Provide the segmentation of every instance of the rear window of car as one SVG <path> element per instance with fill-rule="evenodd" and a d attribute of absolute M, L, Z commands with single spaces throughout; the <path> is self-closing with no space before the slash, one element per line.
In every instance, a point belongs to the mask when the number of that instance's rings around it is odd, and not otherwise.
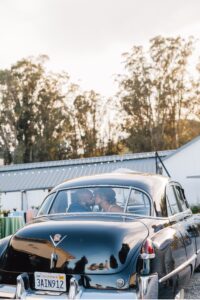
<path fill-rule="evenodd" d="M 54 197 L 55 197 L 55 193 L 51 193 L 53 194 L 50 194 L 46 197 L 41 206 L 38 212 L 37 216 L 44 215 L 48 213 L 49 209 L 50 206 L 52 202 Z"/>
<path fill-rule="evenodd" d="M 96 187 L 89 187 L 69 189 L 62 190 L 58 191 L 52 203 L 52 196 L 47 197 L 39 211 L 38 215 L 47 214 L 74 213 L 98 212 L 113 213 L 124 213 L 144 215 L 150 215 L 150 202 L 149 198 L 145 192 L 133 188 L 127 187 L 105 186 L 100 186 Z"/>
<path fill-rule="evenodd" d="M 127 207 L 127 212 L 142 215 L 150 215 L 150 202 L 148 197 L 144 192 L 137 190 L 133 189 L 131 192 Z"/>

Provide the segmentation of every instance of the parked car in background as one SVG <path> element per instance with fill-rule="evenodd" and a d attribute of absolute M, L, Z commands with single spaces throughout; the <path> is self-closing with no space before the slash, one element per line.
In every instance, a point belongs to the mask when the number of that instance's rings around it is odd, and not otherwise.
<path fill-rule="evenodd" d="M 160 175 L 127 173 L 114 173 L 84 177 L 67 181 L 54 188 L 46 198 L 41 206 L 35 219 L 10 237 L 5 238 L 0 241 L 0 297 L 5 298 L 32 299 L 80 299 L 132 299 L 183 298 L 185 285 L 200 264 L 200 216 L 192 214 L 185 196 L 184 191 L 180 184 Z"/>

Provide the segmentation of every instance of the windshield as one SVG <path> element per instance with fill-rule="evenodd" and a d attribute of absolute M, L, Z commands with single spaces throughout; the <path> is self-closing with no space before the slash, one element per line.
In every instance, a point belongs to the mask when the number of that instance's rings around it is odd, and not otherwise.
<path fill-rule="evenodd" d="M 101 212 L 110 213 L 130 213 L 142 215 L 150 215 L 150 201 L 148 195 L 142 191 L 132 188 L 133 189 L 122 187 L 106 186 L 98 187 L 88 187 L 72 189 L 67 189 L 61 190 L 56 193 L 51 194 L 47 196 L 40 209 L 37 216 L 48 214 L 69 213 Z"/>

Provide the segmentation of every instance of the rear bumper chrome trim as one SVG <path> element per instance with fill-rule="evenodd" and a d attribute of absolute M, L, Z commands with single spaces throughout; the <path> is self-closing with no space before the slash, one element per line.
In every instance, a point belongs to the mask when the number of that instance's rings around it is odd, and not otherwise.
<path fill-rule="evenodd" d="M 135 289 L 117 290 L 87 289 L 84 288 L 78 285 L 78 283 L 75 278 L 71 277 L 70 284 L 69 293 L 63 292 L 55 292 L 47 291 L 33 290 L 30 288 L 28 274 L 24 273 L 17 277 L 17 285 L 0 285 L 0 298 L 30 300 L 48 299 L 52 300 L 57 299 L 61 299 L 65 300 L 70 299 L 116 299 L 157 299 L 158 295 L 158 273 L 142 276 L 137 277 L 138 286 L 138 290 Z"/>
<path fill-rule="evenodd" d="M 39 291 L 35 291 L 31 290 L 23 292 L 20 296 L 16 296 L 16 286 L 13 286 L 5 285 L 3 290 L 1 284 L 0 289 L 0 298 L 7 299 L 11 299 L 32 300 L 37 300 L 46 299 L 52 300 L 56 299 L 60 300 L 75 299 L 139 299 L 135 290 L 125 291 L 102 290 L 84 289 L 80 289 L 79 293 L 77 293 L 75 297 L 70 298 L 70 295 L 65 293 L 58 293 Z"/>
<path fill-rule="evenodd" d="M 14 299 L 16 295 L 16 286 L 14 285 L 8 285 L 0 284 L 0 298 L 5 298 L 6 300 L 6 298 L 10 299 Z"/>
<path fill-rule="evenodd" d="M 154 274 L 143 276 L 138 276 L 138 289 L 139 287 L 138 295 L 138 299 L 158 299 L 158 274 L 156 273 Z"/>

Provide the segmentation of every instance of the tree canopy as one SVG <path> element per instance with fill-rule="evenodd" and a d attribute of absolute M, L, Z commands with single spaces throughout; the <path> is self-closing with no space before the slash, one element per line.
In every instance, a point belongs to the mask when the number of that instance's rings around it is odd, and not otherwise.
<path fill-rule="evenodd" d="M 197 101 L 197 93 L 194 92 L 192 80 L 188 70 L 189 68 L 189 60 L 193 52 L 194 44 L 194 39 L 190 38 L 187 40 L 180 37 L 172 38 L 165 38 L 160 35 L 150 40 L 149 48 L 145 50 L 143 46 L 134 46 L 129 53 L 124 54 L 126 73 L 118 76 L 119 88 L 120 107 L 124 113 L 124 121 L 122 125 L 122 130 L 126 132 L 128 136 L 125 142 L 129 149 L 135 152 L 140 151 L 149 151 L 167 149 L 174 149 L 180 146 L 196 135 L 200 133 L 199 124 L 196 133 L 193 128 L 194 121 L 197 121 L 196 114 L 193 109 L 193 118 L 191 109 Z M 190 134 L 186 136 L 185 132 L 186 128 Z M 199 107 L 199 100 L 196 106 Z"/>
<path fill-rule="evenodd" d="M 0 71 L 0 154 L 4 157 L 5 163 L 21 163 L 50 160 L 55 160 L 132 152 L 142 152 L 177 148 L 194 137 L 200 134 L 200 60 L 195 62 L 196 71 L 194 76 L 190 71 L 190 64 L 196 42 L 194 38 L 168 37 L 157 36 L 151 39 L 148 47 L 135 45 L 129 52 L 123 54 L 124 66 L 124 73 L 117 76 L 118 88 L 117 94 L 107 99 L 93 90 L 87 91 L 82 90 L 80 86 L 71 81 L 69 74 L 65 73 L 54 73 L 46 70 L 45 63 L 49 58 L 45 55 L 21 59 L 8 69 Z"/>
<path fill-rule="evenodd" d="M 6 163 L 35 162 L 33 161 L 56 160 L 86 156 L 92 156 L 103 154 L 105 149 L 101 147 L 102 137 L 106 137 L 101 131 L 101 126 L 102 122 L 106 121 L 103 114 L 102 99 L 95 91 L 82 91 L 79 86 L 71 82 L 67 73 L 58 74 L 46 72 L 45 67 L 46 55 L 35 58 L 22 59 L 15 64 L 8 70 L 1 70 L 0 73 L 0 144 L 4 157 Z"/>

